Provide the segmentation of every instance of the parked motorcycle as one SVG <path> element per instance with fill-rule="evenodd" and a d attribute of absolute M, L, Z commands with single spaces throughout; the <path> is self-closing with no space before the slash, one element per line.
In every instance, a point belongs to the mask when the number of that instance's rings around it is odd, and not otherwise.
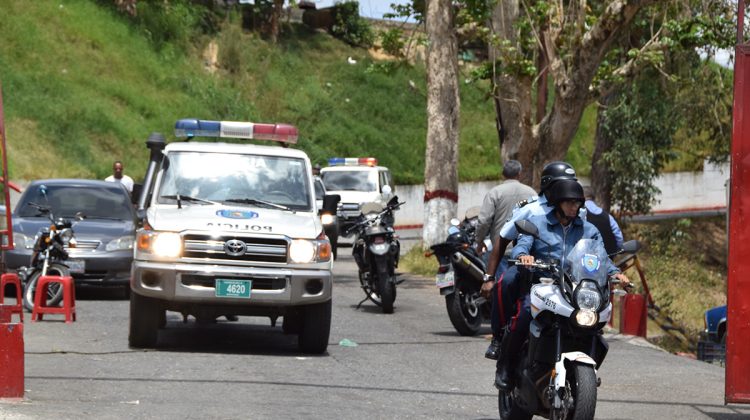
<path fill-rule="evenodd" d="M 514 370 L 514 388 L 509 391 L 500 390 L 498 397 L 500 419 L 531 419 L 534 414 L 553 419 L 572 419 L 581 420 L 594 418 L 597 400 L 597 388 L 600 382 L 596 375 L 609 349 L 601 333 L 612 312 L 612 284 L 617 281 L 608 277 L 607 270 L 608 255 L 601 244 L 591 239 L 581 239 L 564 259 L 564 266 L 557 260 L 546 261 L 537 260 L 529 269 L 537 272 L 538 283 L 532 285 L 530 293 L 532 322 L 528 339 L 522 347 L 519 363 Z M 537 228 L 526 220 L 515 222 L 519 232 L 539 238 Z M 637 241 L 628 241 L 623 246 L 625 252 L 637 252 Z M 613 294 L 625 294 L 621 289 Z"/>
<path fill-rule="evenodd" d="M 22 300 L 23 305 L 28 311 L 32 311 L 34 306 L 34 298 L 39 277 L 46 275 L 59 276 L 68 276 L 70 272 L 70 265 L 77 263 L 68 259 L 67 247 L 75 247 L 76 243 L 74 236 L 73 224 L 70 220 L 62 218 L 55 218 L 49 206 L 32 203 L 27 203 L 38 209 L 40 213 L 47 216 L 51 223 L 50 227 L 41 229 L 37 234 L 34 240 L 34 246 L 29 267 L 22 267 L 19 271 L 19 276 L 24 283 Z M 47 289 L 46 306 L 57 306 L 62 299 L 62 289 L 59 283 L 51 283 Z M 76 216 L 76 220 L 82 220 L 83 216 L 79 212 Z"/>
<path fill-rule="evenodd" d="M 345 231 L 345 236 L 354 233 L 353 256 L 358 267 L 360 284 L 367 297 L 361 301 L 358 306 L 368 299 L 382 307 L 383 313 L 392 313 L 395 299 L 397 282 L 395 274 L 395 269 L 398 265 L 400 250 L 400 244 L 396 236 L 393 226 L 393 212 L 403 204 L 398 202 L 398 198 L 394 196 L 384 208 L 382 204 L 376 202 L 362 204 L 361 209 L 361 214 L 355 223 Z"/>
<path fill-rule="evenodd" d="M 439 263 L 438 271 L 436 275 L 436 285 L 439 289 L 441 295 L 445 296 L 446 307 L 450 321 L 458 333 L 464 336 L 474 336 L 479 332 L 482 322 L 490 320 L 491 302 L 481 296 L 480 292 L 486 267 L 485 262 L 472 245 L 475 241 L 475 236 L 479 213 L 479 207 L 474 207 L 467 210 L 464 220 L 452 219 L 445 242 L 433 245 L 426 256 L 435 255 Z M 492 245 L 489 240 L 485 240 L 490 251 Z"/>

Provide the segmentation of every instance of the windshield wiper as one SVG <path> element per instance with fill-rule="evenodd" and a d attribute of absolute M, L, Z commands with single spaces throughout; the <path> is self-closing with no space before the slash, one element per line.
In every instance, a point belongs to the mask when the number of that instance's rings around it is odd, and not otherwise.
<path fill-rule="evenodd" d="M 239 203 L 246 204 L 259 205 L 276 208 L 284 210 L 290 210 L 290 208 L 286 206 L 266 201 L 262 200 L 246 198 L 234 198 L 230 199 L 227 199 L 223 202 Z"/>
<path fill-rule="evenodd" d="M 85 219 L 94 219 L 113 220 L 124 220 L 126 219 L 116 217 L 100 216 L 85 215 Z"/>
<path fill-rule="evenodd" d="M 209 204 L 219 204 L 212 201 L 199 198 L 186 195 L 177 194 L 175 195 L 163 195 L 158 198 L 176 199 L 178 205 L 178 209 L 182 207 L 181 201 L 183 200 L 193 202 L 197 202 Z"/>

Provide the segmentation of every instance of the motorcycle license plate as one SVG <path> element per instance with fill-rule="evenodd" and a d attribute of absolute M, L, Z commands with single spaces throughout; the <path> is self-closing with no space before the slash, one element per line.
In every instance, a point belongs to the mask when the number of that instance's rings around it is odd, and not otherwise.
<path fill-rule="evenodd" d="M 436 286 L 439 288 L 443 288 L 455 285 L 454 284 L 454 271 L 449 271 L 445 273 L 438 273 L 436 276 Z"/>
<path fill-rule="evenodd" d="M 85 273 L 85 261 L 83 260 L 66 260 L 64 264 L 69 268 L 70 273 Z"/>
<path fill-rule="evenodd" d="M 222 279 L 216 279 L 215 284 L 215 296 L 218 297 L 243 298 L 251 298 L 252 280 Z"/>

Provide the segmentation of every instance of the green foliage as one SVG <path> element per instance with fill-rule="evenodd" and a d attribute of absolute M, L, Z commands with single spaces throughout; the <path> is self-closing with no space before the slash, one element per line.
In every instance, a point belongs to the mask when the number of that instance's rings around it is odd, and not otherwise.
<path fill-rule="evenodd" d="M 438 263 L 435 256 L 426 257 L 420 246 L 414 246 L 405 254 L 400 257 L 399 264 L 399 269 L 411 273 L 427 277 L 433 277 L 438 269 Z"/>
<path fill-rule="evenodd" d="M 162 2 L 156 1 L 150 2 L 138 1 L 138 14 L 133 18 L 139 29 L 143 31 L 147 37 L 159 50 L 168 44 L 172 44 L 179 48 L 184 48 L 189 46 L 197 29 L 201 29 L 203 21 L 210 21 L 209 15 L 210 11 L 191 0 L 173 0 Z"/>
<path fill-rule="evenodd" d="M 611 173 L 611 188 L 612 204 L 619 206 L 620 210 L 627 213 L 648 213 L 658 190 L 653 184 L 653 180 L 657 177 L 667 160 L 672 157 L 670 149 L 677 124 L 674 114 L 674 104 L 669 100 L 658 81 L 653 78 L 644 77 L 621 93 L 619 103 L 604 112 L 603 135 L 612 139 L 613 149 L 604 153 L 603 158 Z"/>
<path fill-rule="evenodd" d="M 365 47 L 369 47 L 373 44 L 375 37 L 374 33 L 368 21 L 359 15 L 359 3 L 356 1 L 344 1 L 346 2 L 336 4 L 333 8 L 332 13 L 334 24 L 331 30 L 332 35 L 354 46 Z"/>
<path fill-rule="evenodd" d="M 404 52 L 405 42 L 403 38 L 403 31 L 399 28 L 393 28 L 380 32 L 381 46 L 386 53 L 398 58 L 404 58 Z"/>

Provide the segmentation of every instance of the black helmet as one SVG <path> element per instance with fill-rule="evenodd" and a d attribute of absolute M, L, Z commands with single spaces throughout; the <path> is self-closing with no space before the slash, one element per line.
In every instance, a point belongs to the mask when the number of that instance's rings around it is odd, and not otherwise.
<path fill-rule="evenodd" d="M 547 194 L 548 203 L 553 206 L 559 205 L 562 201 L 571 200 L 579 201 L 580 203 L 584 203 L 585 201 L 583 189 L 580 183 L 573 179 L 561 179 L 551 185 Z"/>
<path fill-rule="evenodd" d="M 577 181 L 575 170 L 570 164 L 560 161 L 554 161 L 545 165 L 542 171 L 541 180 L 541 188 L 540 193 L 544 193 L 550 186 L 554 182 L 558 180 L 567 179 Z"/>

